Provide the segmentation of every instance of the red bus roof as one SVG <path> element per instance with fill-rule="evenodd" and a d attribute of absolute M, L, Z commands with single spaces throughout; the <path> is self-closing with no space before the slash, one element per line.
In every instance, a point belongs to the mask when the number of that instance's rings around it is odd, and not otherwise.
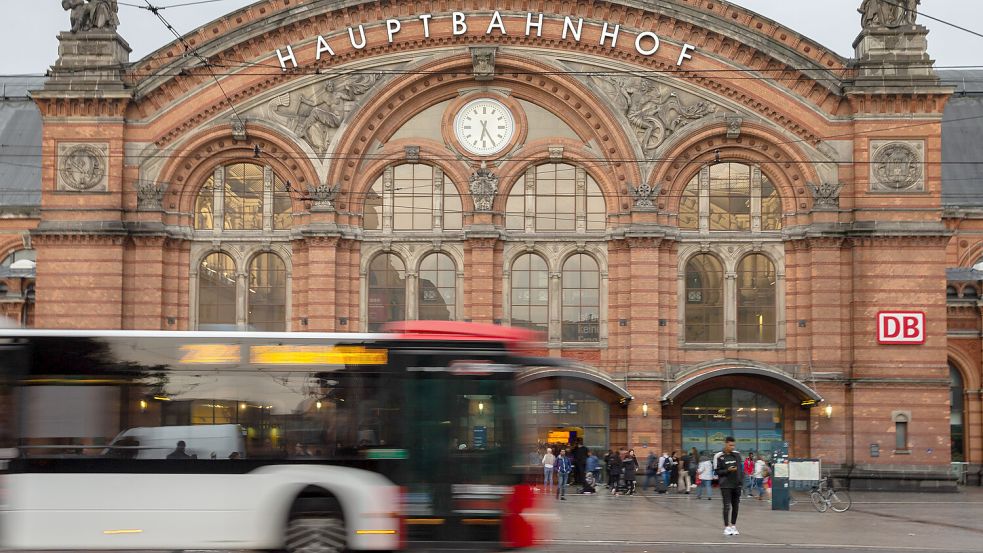
<path fill-rule="evenodd" d="M 402 339 L 434 339 L 460 341 L 490 341 L 516 343 L 541 342 L 544 337 L 542 333 L 523 328 L 503 326 L 491 324 L 450 321 L 401 321 L 388 323 L 383 328 L 383 332 L 399 334 Z"/>

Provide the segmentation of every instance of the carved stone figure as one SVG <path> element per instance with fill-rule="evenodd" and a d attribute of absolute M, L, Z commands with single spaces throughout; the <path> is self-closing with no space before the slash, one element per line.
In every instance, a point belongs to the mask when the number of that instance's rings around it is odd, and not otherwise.
<path fill-rule="evenodd" d="M 374 74 L 359 74 L 335 78 L 326 81 L 320 91 L 316 88 L 308 95 L 302 92 L 282 95 L 273 101 L 273 113 L 285 118 L 298 137 L 304 140 L 320 155 L 324 155 L 335 130 L 339 128 L 349 113 L 355 110 L 358 99 L 363 95 L 379 80 L 379 76 Z"/>
<path fill-rule="evenodd" d="M 139 210 L 160 210 L 162 207 L 162 200 L 164 193 L 164 187 L 153 182 L 141 181 L 136 184 Z"/>
<path fill-rule="evenodd" d="M 483 164 L 477 171 L 471 175 L 469 189 L 474 202 L 475 211 L 490 211 L 497 193 L 499 178 Z"/>
<path fill-rule="evenodd" d="M 639 208 L 655 208 L 653 198 L 657 192 L 657 188 L 647 184 L 642 184 L 637 187 L 632 186 L 630 189 L 631 195 L 634 200 L 634 207 Z"/>
<path fill-rule="evenodd" d="M 477 81 L 484 81 L 494 79 L 495 73 L 495 65 L 496 47 L 472 47 L 471 50 L 474 76 Z"/>
<path fill-rule="evenodd" d="M 716 112 L 717 106 L 704 101 L 686 104 L 675 91 L 650 79 L 644 78 L 625 79 L 621 77 L 592 77 L 594 83 L 607 94 L 610 99 L 621 107 L 631 126 L 636 130 L 642 149 L 647 153 L 656 149 L 675 132 L 692 122 Z"/>
<path fill-rule="evenodd" d="M 840 184 L 823 183 L 818 186 L 808 182 L 809 187 L 814 199 L 814 209 L 835 209 L 839 207 L 839 198 L 842 185 Z"/>
<path fill-rule="evenodd" d="M 71 31 L 73 33 L 102 29 L 116 30 L 119 24 L 117 0 L 62 0 L 63 9 L 70 11 Z"/>
<path fill-rule="evenodd" d="M 79 191 L 88 191 L 101 183 L 106 175 L 106 164 L 103 154 L 92 146 L 83 144 L 74 147 L 62 156 L 59 171 L 61 182 L 69 189 Z"/>
<path fill-rule="evenodd" d="M 308 186 L 308 192 L 311 199 L 313 199 L 313 208 L 319 208 L 323 210 L 333 210 L 335 201 L 340 192 L 340 185 L 330 186 L 326 184 L 320 184 L 316 186 Z"/>
<path fill-rule="evenodd" d="M 908 25 L 914 25 L 917 18 L 917 10 L 922 0 L 864 0 L 859 10 L 862 16 L 862 25 L 863 29 L 876 28 L 895 28 Z"/>
<path fill-rule="evenodd" d="M 922 169 L 921 156 L 912 145 L 902 142 L 892 142 L 875 150 L 872 159 L 872 189 L 882 191 L 920 191 L 922 187 Z"/>

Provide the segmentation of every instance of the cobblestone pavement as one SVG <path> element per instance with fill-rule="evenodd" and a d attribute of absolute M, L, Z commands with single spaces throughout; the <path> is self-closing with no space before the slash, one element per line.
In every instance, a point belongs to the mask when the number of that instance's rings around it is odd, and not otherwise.
<path fill-rule="evenodd" d="M 586 552 L 626 551 L 657 552 L 788 551 L 813 550 L 838 551 L 897 551 L 901 552 L 974 551 L 983 552 L 983 488 L 967 488 L 956 494 L 871 493 L 852 492 L 853 506 L 847 513 L 817 512 L 803 491 L 793 495 L 798 501 L 788 512 L 772 511 L 769 502 L 742 498 L 738 526 L 741 536 L 729 537 L 723 535 L 721 500 L 716 490 L 712 501 L 697 500 L 694 494 L 611 496 L 603 488 L 594 496 L 570 494 L 567 501 L 545 498 L 558 516 L 551 538 L 544 546 L 543 551 Z"/>

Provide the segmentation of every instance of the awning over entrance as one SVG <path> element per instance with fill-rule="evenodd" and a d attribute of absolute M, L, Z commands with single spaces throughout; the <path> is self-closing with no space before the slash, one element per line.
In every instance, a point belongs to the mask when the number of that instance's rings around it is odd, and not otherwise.
<path fill-rule="evenodd" d="M 623 387 L 614 382 L 610 377 L 599 371 L 586 367 L 573 367 L 566 365 L 553 367 L 533 367 L 521 373 L 516 381 L 520 385 L 541 379 L 554 378 L 568 378 L 585 380 L 601 386 L 626 401 L 632 400 L 633 396 Z"/>
<path fill-rule="evenodd" d="M 778 371 L 762 367 L 748 366 L 726 367 L 703 372 L 687 378 L 669 390 L 662 398 L 662 402 L 671 402 L 684 391 L 699 383 L 718 377 L 724 376 L 743 375 L 758 376 L 776 380 L 795 390 L 803 401 L 818 403 L 824 402 L 824 398 L 814 390 L 798 380 Z"/>

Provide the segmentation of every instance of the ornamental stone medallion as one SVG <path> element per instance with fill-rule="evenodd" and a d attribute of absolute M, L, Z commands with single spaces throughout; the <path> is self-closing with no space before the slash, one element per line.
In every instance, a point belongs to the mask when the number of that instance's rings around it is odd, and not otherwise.
<path fill-rule="evenodd" d="M 921 192 L 925 191 L 924 180 L 924 162 L 925 150 L 924 141 L 917 140 L 901 141 L 871 140 L 870 144 L 871 158 L 870 190 L 874 192 L 907 193 Z"/>
<path fill-rule="evenodd" d="M 58 147 L 58 168 L 57 191 L 80 192 L 108 192 L 108 157 L 109 145 L 105 143 L 61 143 Z"/>

